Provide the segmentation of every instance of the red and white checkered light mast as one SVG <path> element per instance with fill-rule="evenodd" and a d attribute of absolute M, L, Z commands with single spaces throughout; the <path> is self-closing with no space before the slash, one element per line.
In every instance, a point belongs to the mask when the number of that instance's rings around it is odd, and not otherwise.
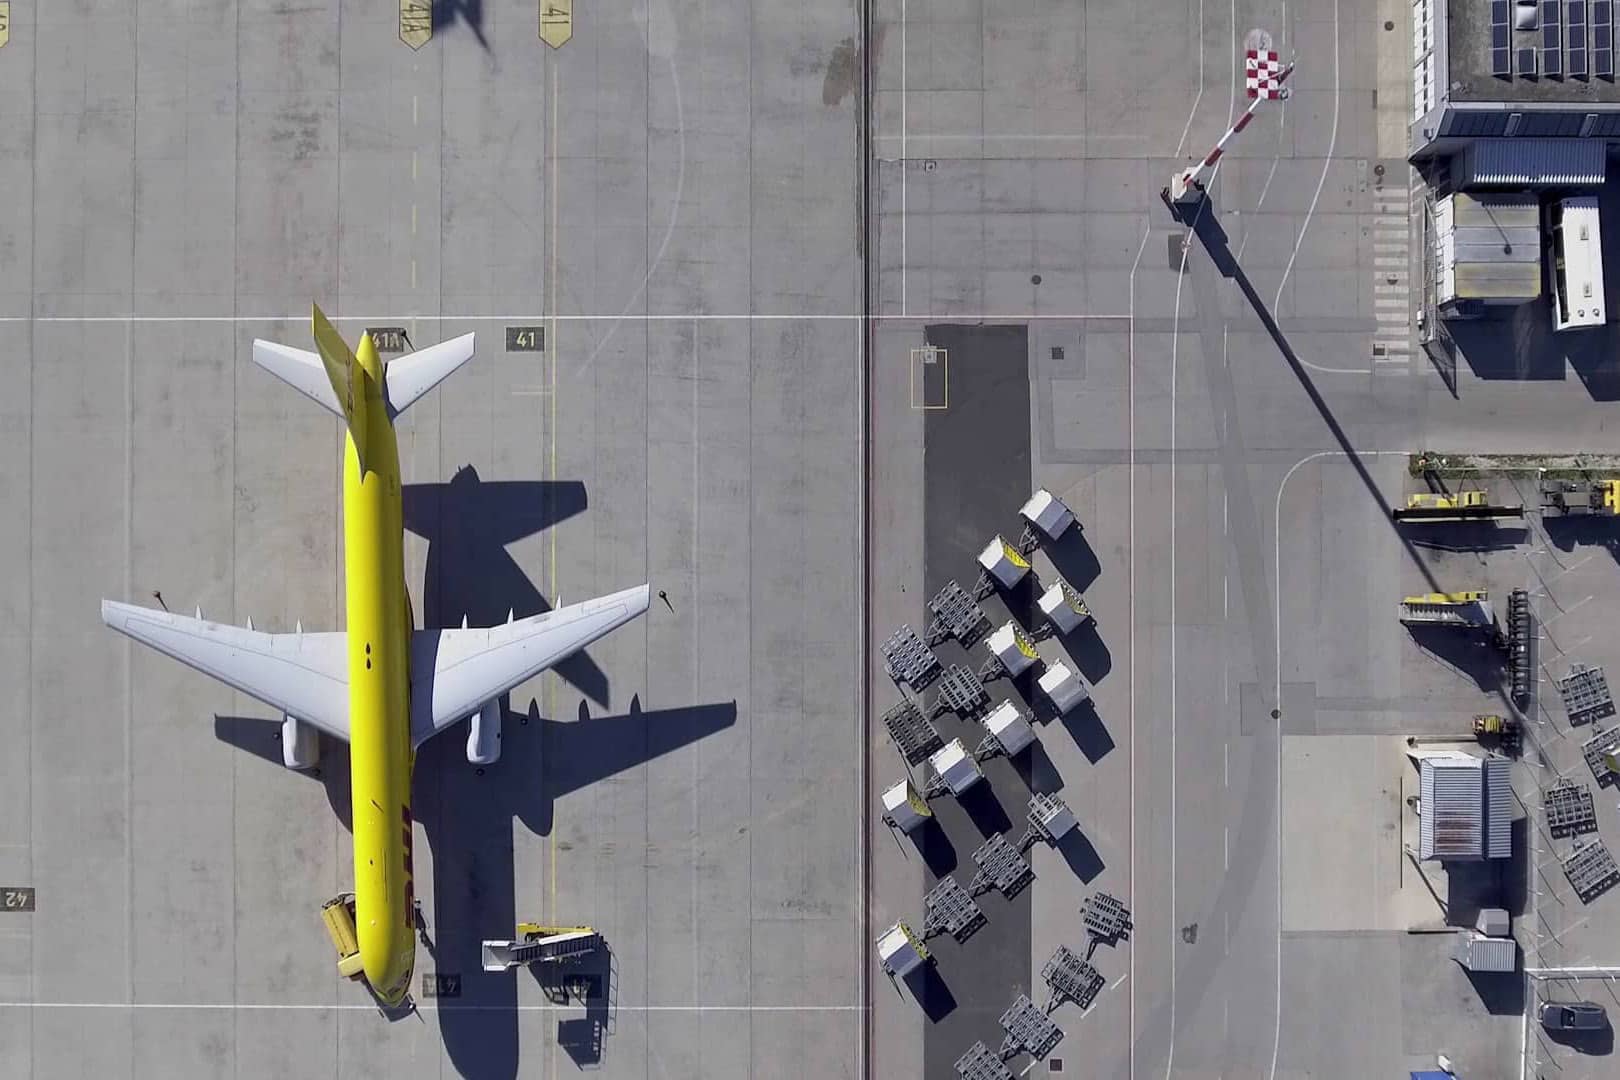
<path fill-rule="evenodd" d="M 1294 62 L 1282 64 L 1277 53 L 1270 48 L 1270 36 L 1262 31 L 1251 31 L 1246 42 L 1245 65 L 1245 82 L 1247 96 L 1252 99 L 1247 109 L 1217 142 L 1214 147 L 1200 163 L 1174 175 L 1167 191 L 1168 196 L 1175 201 L 1195 201 L 1204 193 L 1199 178 L 1220 159 L 1228 142 L 1246 127 L 1263 101 L 1286 98 L 1291 91 L 1282 85 L 1294 70 Z"/>

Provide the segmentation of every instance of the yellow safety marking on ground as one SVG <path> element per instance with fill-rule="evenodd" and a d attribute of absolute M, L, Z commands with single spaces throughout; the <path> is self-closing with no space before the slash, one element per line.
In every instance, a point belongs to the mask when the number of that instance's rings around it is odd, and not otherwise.
<path fill-rule="evenodd" d="M 571 39 L 573 29 L 572 20 L 572 0 L 539 0 L 539 24 L 538 31 L 540 39 L 553 49 L 559 48 Z"/>
<path fill-rule="evenodd" d="M 10 5 L 9 0 L 0 0 L 0 48 L 9 42 L 9 27 Z"/>
<path fill-rule="evenodd" d="M 432 0 L 399 0 L 398 8 L 399 16 L 399 39 L 414 50 L 418 50 L 432 38 Z"/>
<path fill-rule="evenodd" d="M 932 346 L 910 349 L 910 388 L 911 408 L 924 410 L 947 409 L 949 399 L 948 350 Z M 938 393 L 929 393 L 929 372 L 937 370 Z"/>

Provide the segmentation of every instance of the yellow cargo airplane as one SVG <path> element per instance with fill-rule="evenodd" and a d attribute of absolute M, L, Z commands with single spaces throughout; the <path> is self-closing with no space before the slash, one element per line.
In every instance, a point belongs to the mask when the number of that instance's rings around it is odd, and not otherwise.
<path fill-rule="evenodd" d="M 347 632 L 270 634 L 189 617 L 103 600 L 104 623 L 281 711 L 283 761 L 289 768 L 312 769 L 318 759 L 320 733 L 349 742 L 351 750 L 356 932 L 363 975 L 382 1004 L 398 1005 L 408 993 L 415 957 L 415 911 L 412 872 L 411 776 L 416 746 L 463 718 L 471 720 L 465 755 L 475 764 L 492 764 L 500 754 L 501 695 L 646 611 L 649 591 L 647 584 L 496 627 L 415 630 L 404 578 L 400 473 L 393 422 L 395 417 L 473 356 L 473 333 L 382 363 L 368 333 L 353 353 L 317 307 L 311 321 L 318 354 L 255 340 L 254 361 L 345 421 L 343 493 Z"/>

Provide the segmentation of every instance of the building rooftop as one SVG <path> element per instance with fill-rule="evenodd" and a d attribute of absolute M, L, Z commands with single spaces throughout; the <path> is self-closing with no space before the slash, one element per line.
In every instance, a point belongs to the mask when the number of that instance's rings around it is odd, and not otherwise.
<path fill-rule="evenodd" d="M 1607 76 L 1568 74 L 1583 69 L 1589 73 L 1600 70 L 1596 28 L 1606 12 L 1612 18 L 1614 0 L 1542 0 L 1537 9 L 1534 29 L 1515 29 L 1518 0 L 1447 0 L 1446 5 L 1447 31 L 1447 67 L 1445 85 L 1436 88 L 1455 102 L 1496 102 L 1533 105 L 1620 105 L 1620 87 L 1613 78 L 1612 48 Z M 1526 50 L 1531 53 L 1533 74 L 1520 74 Z M 1496 75 L 1506 66 L 1512 75 Z"/>
<path fill-rule="evenodd" d="M 1458 192 L 1436 204 L 1437 244 L 1440 262 L 1437 295 L 1442 304 L 1455 300 L 1531 300 L 1541 294 L 1541 250 L 1538 206 L 1534 196 L 1519 194 L 1476 194 Z"/>
<path fill-rule="evenodd" d="M 1508 857 L 1511 853 L 1510 829 L 1512 809 L 1507 760 L 1503 758 L 1481 758 L 1459 752 L 1439 752 L 1420 755 L 1420 859 L 1471 860 Z"/>

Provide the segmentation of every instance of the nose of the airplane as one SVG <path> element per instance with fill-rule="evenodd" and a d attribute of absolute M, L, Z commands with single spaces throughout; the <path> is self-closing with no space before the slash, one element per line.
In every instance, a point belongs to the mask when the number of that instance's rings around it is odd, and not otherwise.
<path fill-rule="evenodd" d="M 415 941 L 406 928 L 379 925 L 375 927 L 358 927 L 360 949 L 363 973 L 374 994 L 387 1005 L 398 1005 L 408 993 L 414 965 Z"/>

